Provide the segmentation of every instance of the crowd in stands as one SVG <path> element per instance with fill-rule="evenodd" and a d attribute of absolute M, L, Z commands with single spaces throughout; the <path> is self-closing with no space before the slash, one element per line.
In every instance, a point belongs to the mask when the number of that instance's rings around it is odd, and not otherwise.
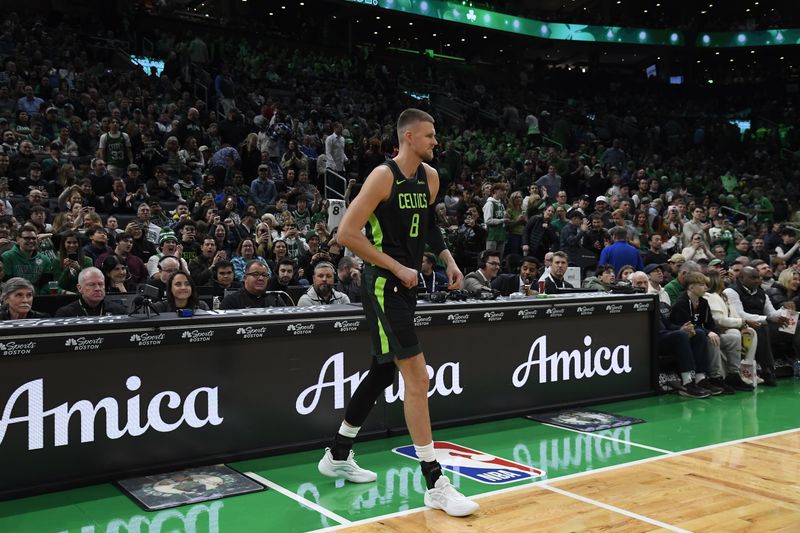
<path fill-rule="evenodd" d="M 440 69 L 442 89 L 474 103 L 460 122 L 441 116 L 430 102 L 413 100 L 403 89 L 416 81 L 427 84 L 432 75 L 424 66 L 393 67 L 324 49 L 305 53 L 273 42 L 260 48 L 253 37 L 203 39 L 198 31 L 153 35 L 167 62 L 161 75 L 136 68 L 106 68 L 104 50 L 86 49 L 68 26 L 49 27 L 39 19 L 7 13 L 0 29 L 0 248 L 4 270 L 3 319 L 33 317 L 32 295 L 56 292 L 78 293 L 78 302 L 58 312 L 59 317 L 114 312 L 98 294 L 135 292 L 146 284 L 158 289 L 161 310 L 208 309 L 200 293 L 218 296 L 221 309 L 297 304 L 314 305 L 359 301 L 360 262 L 337 244 L 325 187 L 331 172 L 345 177 L 344 202 L 355 196 L 370 171 L 396 152 L 393 118 L 407 106 L 423 107 L 437 117 L 438 145 L 433 163 L 445 185 L 434 209 L 437 222 L 473 290 L 493 287 L 502 293 L 536 293 L 540 276 L 548 292 L 570 287 L 564 276 L 569 266 L 579 268 L 586 287 L 606 292 L 621 283 L 660 295 L 665 343 L 678 353 L 685 394 L 694 397 L 749 389 L 757 376 L 741 379 L 738 358 L 746 336 L 767 385 L 775 385 L 775 358 L 795 359 L 800 345 L 780 330 L 798 299 L 800 247 L 796 235 L 800 176 L 793 153 L 800 147 L 795 101 L 775 99 L 748 103 L 760 115 L 781 121 L 742 133 L 726 114 L 742 100 L 719 102 L 700 93 L 693 99 L 651 91 L 627 92 L 622 87 L 588 96 L 577 88 L 568 102 L 542 91 L 536 105 L 525 104 L 536 84 L 521 79 L 517 87 L 492 87 L 487 79 L 460 80 L 458 73 Z M 433 256 L 420 264 L 425 289 L 431 292 L 443 284 Z M 208 100 L 199 98 L 191 87 L 199 79 L 209 82 Z M 307 287 L 298 302 L 287 294 L 290 287 Z"/>

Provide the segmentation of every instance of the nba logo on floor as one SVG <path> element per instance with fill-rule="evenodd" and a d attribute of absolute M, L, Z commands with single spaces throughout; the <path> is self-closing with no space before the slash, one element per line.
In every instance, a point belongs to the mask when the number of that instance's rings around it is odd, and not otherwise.
<path fill-rule="evenodd" d="M 434 445 L 436 457 L 443 469 L 485 484 L 497 485 L 522 481 L 544 476 L 545 472 L 541 470 L 491 455 L 484 452 L 461 446 L 453 443 L 436 441 Z M 413 459 L 418 460 L 413 444 L 392 449 L 395 453 Z"/>

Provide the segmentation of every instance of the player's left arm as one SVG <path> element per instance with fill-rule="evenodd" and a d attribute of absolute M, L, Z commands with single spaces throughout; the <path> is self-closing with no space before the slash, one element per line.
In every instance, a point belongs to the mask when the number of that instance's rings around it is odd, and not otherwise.
<path fill-rule="evenodd" d="M 426 172 L 430 195 L 430 199 L 427 234 L 427 242 L 434 254 L 441 258 L 447 266 L 448 289 L 459 289 L 463 281 L 463 275 L 447 247 L 440 231 L 436 223 L 435 205 L 440 183 L 438 172 L 433 168 L 427 164 L 423 163 Z"/>

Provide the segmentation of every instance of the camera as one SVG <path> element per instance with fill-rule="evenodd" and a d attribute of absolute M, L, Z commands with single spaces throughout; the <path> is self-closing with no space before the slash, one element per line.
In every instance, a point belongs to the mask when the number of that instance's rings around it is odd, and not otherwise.
<path fill-rule="evenodd" d="M 158 287 L 149 284 L 145 284 L 142 290 L 142 294 L 147 298 L 153 300 L 160 300 L 160 291 Z"/>

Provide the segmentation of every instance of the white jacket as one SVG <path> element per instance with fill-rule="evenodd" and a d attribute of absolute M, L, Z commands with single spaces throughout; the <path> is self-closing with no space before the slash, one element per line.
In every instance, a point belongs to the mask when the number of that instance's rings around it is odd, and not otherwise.
<path fill-rule="evenodd" d="M 734 308 L 724 299 L 722 295 L 714 293 L 706 293 L 704 297 L 708 302 L 714 321 L 720 326 L 726 329 L 740 329 L 744 324 L 744 320 L 739 316 Z"/>

